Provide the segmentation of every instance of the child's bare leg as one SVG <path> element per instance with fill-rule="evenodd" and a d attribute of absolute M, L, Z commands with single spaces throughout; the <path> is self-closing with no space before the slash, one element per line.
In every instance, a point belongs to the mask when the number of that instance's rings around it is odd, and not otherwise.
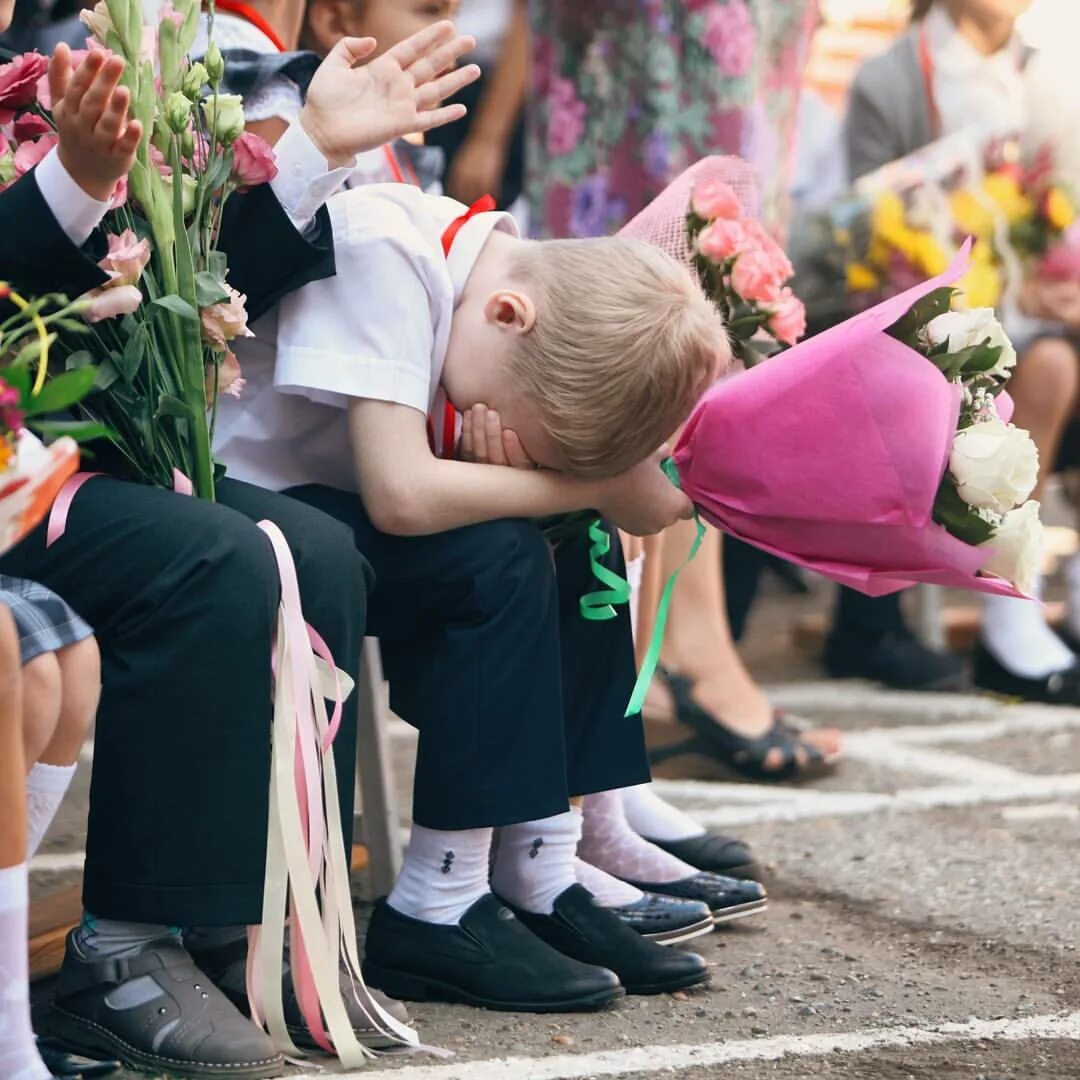
<path fill-rule="evenodd" d="M 60 715 L 62 690 L 60 667 L 55 652 L 45 652 L 28 661 L 24 666 L 22 675 L 23 695 L 23 758 L 25 767 L 28 771 L 40 758 L 56 733 Z"/>
<path fill-rule="evenodd" d="M 26 849 L 25 832 L 26 828 L 22 723 L 22 690 L 20 657 L 17 633 L 8 609 L 0 604 L 0 868 L 10 867 L 24 862 Z"/>
<path fill-rule="evenodd" d="M 100 699 L 101 685 L 100 653 L 95 638 L 91 637 L 60 650 L 56 655 L 59 665 L 62 692 L 59 716 L 53 737 L 38 760 L 50 765 L 68 765 L 75 762 L 82 747 L 90 732 Z"/>

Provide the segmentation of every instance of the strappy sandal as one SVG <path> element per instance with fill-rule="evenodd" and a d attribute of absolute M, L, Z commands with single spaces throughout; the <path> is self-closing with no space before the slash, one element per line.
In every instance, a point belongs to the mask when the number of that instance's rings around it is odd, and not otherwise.
<path fill-rule="evenodd" d="M 674 703 L 676 723 L 690 729 L 691 735 L 671 743 L 671 722 L 657 723 L 645 718 L 654 775 L 684 778 L 715 778 L 719 774 L 760 783 L 802 781 L 817 778 L 830 772 L 838 759 L 838 755 L 827 755 L 804 738 L 796 729 L 796 722 L 781 710 L 774 710 L 772 727 L 759 737 L 745 737 L 726 727 L 692 698 L 694 681 L 659 665 L 656 672 L 670 691 Z M 676 759 L 706 758 L 709 768 L 705 776 L 697 769 L 688 770 L 675 764 Z M 779 765 L 771 767 L 766 763 L 778 750 L 780 755 Z"/>

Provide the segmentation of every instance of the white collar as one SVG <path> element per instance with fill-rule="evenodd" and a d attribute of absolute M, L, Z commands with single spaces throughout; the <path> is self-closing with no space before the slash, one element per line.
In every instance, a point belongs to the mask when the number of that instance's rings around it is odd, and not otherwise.
<path fill-rule="evenodd" d="M 943 7 L 934 5 L 924 19 L 924 25 L 936 69 L 953 77 L 966 75 L 974 71 L 997 69 L 1013 74 L 1019 71 L 1022 63 L 1024 45 L 1016 32 L 1000 50 L 989 56 L 980 53 L 957 28 L 951 17 Z"/>
<path fill-rule="evenodd" d="M 482 212 L 466 221 L 454 238 L 446 258 L 447 266 L 453 289 L 455 308 L 460 301 L 469 277 L 491 233 L 497 229 L 512 236 L 519 236 L 519 231 L 516 222 L 508 212 Z"/>
<path fill-rule="evenodd" d="M 214 18 L 214 40 L 220 49 L 242 49 L 261 54 L 278 54 L 280 51 L 277 46 L 264 32 L 244 18 L 225 12 L 217 12 Z M 191 55 L 196 57 L 204 55 L 208 46 L 208 29 L 209 21 L 205 13 L 200 18 L 199 32 L 193 45 Z"/>

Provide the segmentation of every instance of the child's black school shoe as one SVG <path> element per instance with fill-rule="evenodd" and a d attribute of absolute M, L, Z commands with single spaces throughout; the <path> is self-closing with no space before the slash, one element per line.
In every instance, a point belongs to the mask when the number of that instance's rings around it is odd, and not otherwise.
<path fill-rule="evenodd" d="M 569 958 L 532 934 L 499 899 L 490 894 L 473 903 L 457 925 L 435 925 L 399 913 L 382 900 L 377 903 L 368 929 L 363 975 L 366 982 L 394 998 L 415 1001 L 433 1000 L 462 1003 L 498 1010 L 533 1012 L 585 1011 L 598 1008 L 625 994 L 614 972 Z M 633 939 L 640 940 L 632 930 L 626 931 Z"/>
<path fill-rule="evenodd" d="M 697 954 L 666 948 L 644 938 L 624 923 L 612 912 L 600 906 L 589 891 L 578 883 L 560 893 L 549 916 L 517 910 L 518 918 L 539 937 L 568 957 L 613 970 L 629 994 L 660 994 L 703 984 L 709 977 L 706 962 Z"/>
<path fill-rule="evenodd" d="M 1007 697 L 1048 704 L 1073 706 L 1080 705 L 1080 659 L 1067 669 L 1038 678 L 1029 678 L 1015 675 L 996 659 L 981 642 L 976 645 L 974 656 L 974 682 L 977 688 Z"/>

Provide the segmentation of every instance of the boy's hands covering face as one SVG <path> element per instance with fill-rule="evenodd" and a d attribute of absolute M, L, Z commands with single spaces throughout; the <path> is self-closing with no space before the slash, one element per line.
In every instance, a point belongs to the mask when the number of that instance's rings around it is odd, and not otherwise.
<path fill-rule="evenodd" d="M 128 118 L 129 90 L 117 84 L 124 70 L 124 59 L 92 50 L 77 70 L 73 70 L 71 52 L 67 44 L 59 44 L 50 62 L 48 76 L 58 137 L 58 155 L 66 171 L 87 194 L 100 201 L 108 200 L 118 182 L 132 167 L 142 133 L 139 121 Z"/>
<path fill-rule="evenodd" d="M 636 536 L 652 535 L 682 519 L 693 517 L 693 505 L 685 495 L 671 483 L 660 467 L 661 463 L 669 454 L 668 447 L 663 447 L 644 461 L 601 485 L 602 494 L 596 509 L 605 517 L 622 530 Z"/>
<path fill-rule="evenodd" d="M 524 469 L 534 469 L 538 466 L 527 454 L 515 432 L 503 428 L 499 414 L 481 403 L 464 412 L 459 454 L 462 460 L 475 463 L 501 465 Z"/>
<path fill-rule="evenodd" d="M 441 21 L 413 35 L 375 59 L 362 64 L 377 48 L 374 38 L 343 38 L 330 52 L 312 79 L 299 122 L 332 166 L 348 164 L 358 154 L 410 133 L 422 132 L 461 118 L 466 113 L 463 105 L 440 106 L 441 102 L 479 77 L 480 70 L 475 64 L 456 69 L 456 61 L 476 44 L 472 38 L 459 36 L 451 22 Z"/>

